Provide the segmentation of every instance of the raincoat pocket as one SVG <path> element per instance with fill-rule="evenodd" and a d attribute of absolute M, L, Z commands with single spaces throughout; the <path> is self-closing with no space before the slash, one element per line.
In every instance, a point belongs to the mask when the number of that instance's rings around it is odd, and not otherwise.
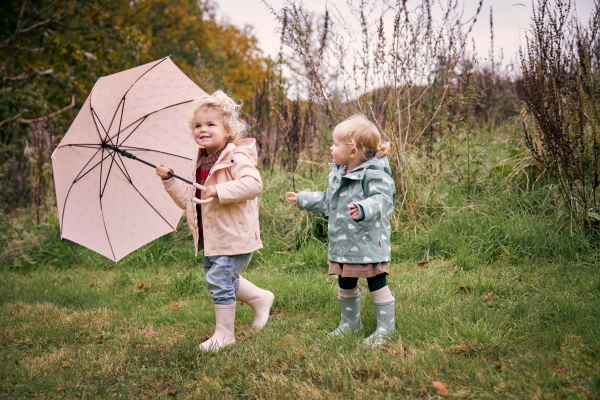
<path fill-rule="evenodd" d="M 250 230 L 248 226 L 247 222 L 242 216 L 242 212 L 241 214 L 240 210 L 236 207 L 231 210 L 233 217 L 233 223 L 237 225 L 240 232 L 244 233 L 248 233 Z"/>

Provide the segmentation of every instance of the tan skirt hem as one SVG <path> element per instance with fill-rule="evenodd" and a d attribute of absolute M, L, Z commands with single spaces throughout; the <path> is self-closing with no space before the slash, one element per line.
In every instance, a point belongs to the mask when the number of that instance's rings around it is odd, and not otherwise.
<path fill-rule="evenodd" d="M 365 264 L 356 264 L 340 263 L 329 260 L 329 275 L 339 275 L 345 278 L 370 278 L 384 273 L 389 274 L 389 262 L 385 262 Z"/>

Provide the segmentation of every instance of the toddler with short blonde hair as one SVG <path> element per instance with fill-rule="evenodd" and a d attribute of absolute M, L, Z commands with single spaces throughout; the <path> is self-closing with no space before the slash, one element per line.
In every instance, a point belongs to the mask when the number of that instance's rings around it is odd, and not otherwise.
<path fill-rule="evenodd" d="M 341 311 L 341 323 L 330 335 L 339 336 L 362 328 L 360 293 L 357 283 L 359 278 L 366 278 L 374 303 L 377 320 L 377 330 L 364 341 L 372 346 L 382 344 L 395 331 L 395 299 L 387 284 L 391 254 L 390 238 L 391 234 L 390 216 L 394 207 L 395 187 L 386 155 L 390 147 L 389 143 L 382 143 L 378 128 L 363 115 L 354 115 L 337 125 L 333 133 L 333 143 L 330 149 L 333 161 L 330 165 L 332 171 L 329 176 L 328 187 L 325 192 L 289 192 L 285 194 L 290 203 L 296 203 L 300 209 L 328 214 L 328 226 L 329 246 L 328 250 L 329 274 L 338 276 L 338 299 Z"/>

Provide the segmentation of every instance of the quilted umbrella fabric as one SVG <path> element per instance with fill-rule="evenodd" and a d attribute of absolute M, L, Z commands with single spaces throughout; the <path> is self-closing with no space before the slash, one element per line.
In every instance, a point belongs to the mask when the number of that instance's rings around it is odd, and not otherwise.
<path fill-rule="evenodd" d="M 61 233 L 61 237 L 75 242 L 116 261 L 144 245 L 176 228 L 183 211 L 175 205 L 163 188 L 152 168 L 141 162 L 126 157 L 113 149 L 123 150 L 153 164 L 163 163 L 177 171 L 187 171 L 197 149 L 192 139 L 188 122 L 191 112 L 191 101 L 207 95 L 167 57 L 147 64 L 101 78 L 96 83 L 80 111 L 52 156 L 52 161 Z"/>

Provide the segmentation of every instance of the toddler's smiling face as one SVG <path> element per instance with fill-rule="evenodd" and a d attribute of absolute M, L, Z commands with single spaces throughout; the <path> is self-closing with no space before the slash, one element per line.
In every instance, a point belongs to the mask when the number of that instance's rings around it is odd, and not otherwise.
<path fill-rule="evenodd" d="M 228 139 L 231 135 L 224 124 L 220 114 L 215 110 L 201 108 L 196 113 L 192 122 L 193 126 L 193 137 L 195 142 L 201 147 L 205 148 L 208 155 L 212 155 L 227 144 Z"/>

